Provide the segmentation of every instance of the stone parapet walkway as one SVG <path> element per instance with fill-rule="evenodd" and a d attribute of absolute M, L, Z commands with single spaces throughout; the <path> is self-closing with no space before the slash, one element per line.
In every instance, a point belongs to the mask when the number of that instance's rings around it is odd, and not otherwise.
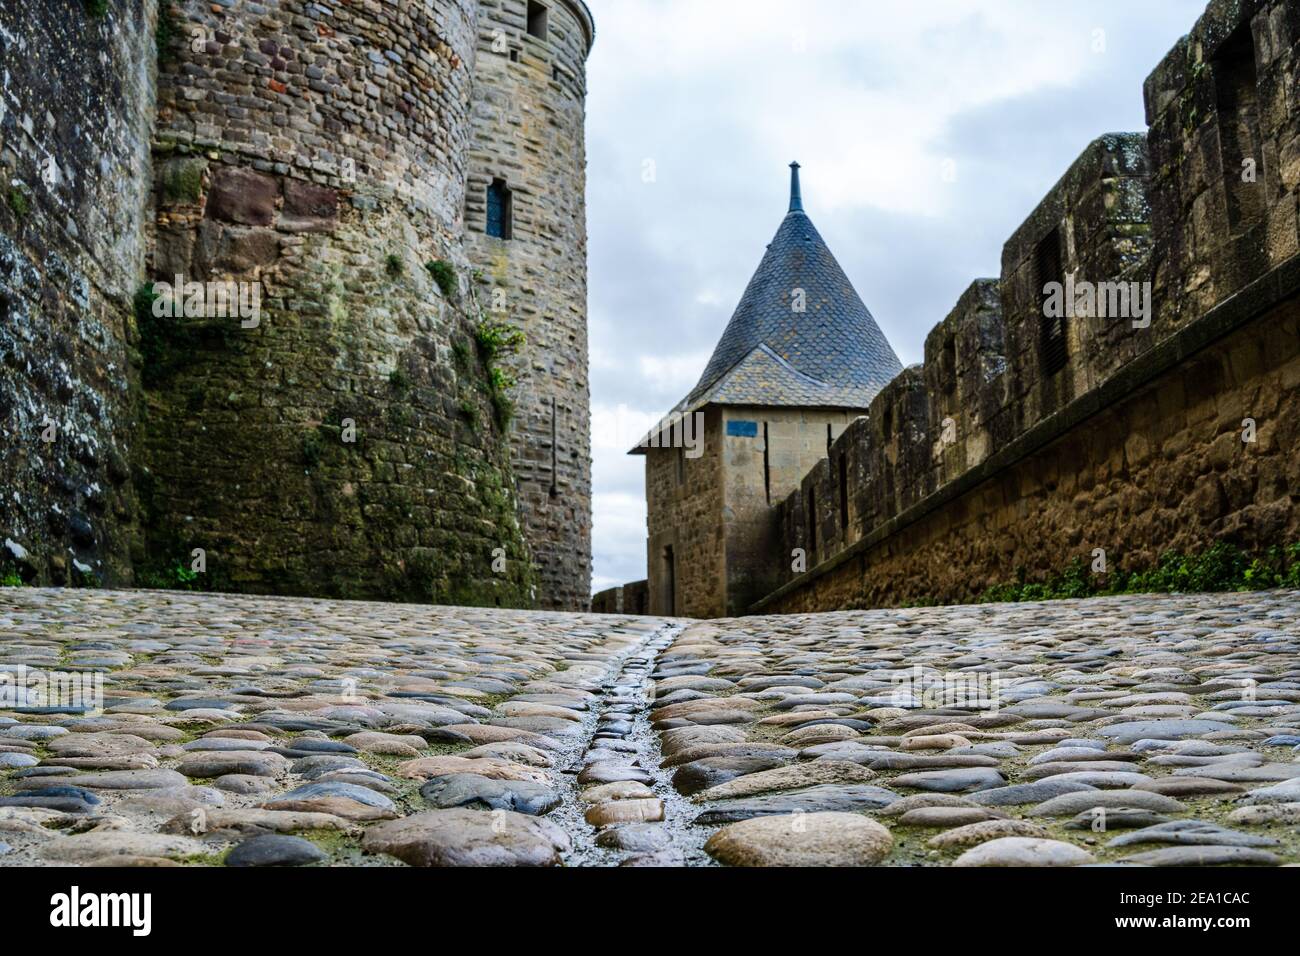
<path fill-rule="evenodd" d="M 1300 862 L 1300 596 L 1293 592 L 1107 598 L 1076 602 L 856 612 L 709 622 L 158 592 L 2 589 L 0 607 L 0 865 L 879 865 L 1282 864 Z"/>

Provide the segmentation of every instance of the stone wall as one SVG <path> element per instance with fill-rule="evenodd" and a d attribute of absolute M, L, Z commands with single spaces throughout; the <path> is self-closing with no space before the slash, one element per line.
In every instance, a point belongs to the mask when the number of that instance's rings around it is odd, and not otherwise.
<path fill-rule="evenodd" d="M 888 386 L 780 507 L 783 546 L 771 556 L 782 568 L 790 548 L 808 548 L 811 566 L 754 607 L 770 612 L 972 599 L 991 586 L 1018 578 L 1041 580 L 1101 547 L 1112 567 L 1147 568 L 1167 549 L 1196 550 L 1223 539 L 1251 549 L 1286 543 L 1300 533 L 1295 506 L 1300 475 L 1291 452 L 1297 436 L 1297 187 L 1300 183 L 1300 109 L 1294 96 L 1300 17 L 1293 3 L 1216 1 L 1146 82 L 1150 134 L 1109 134 L 1092 143 L 1004 247 L 1001 279 L 977 281 L 927 340 L 924 366 L 907 370 Z M 1095 296 L 1061 319 L 1046 310 L 1044 291 L 1052 281 Z M 1136 292 L 1127 304 L 1101 286 Z"/>
<path fill-rule="evenodd" d="M 705 618 L 725 616 L 726 544 L 724 537 L 724 488 L 720 457 L 707 451 L 722 447 L 723 411 L 714 405 L 704 412 L 703 443 L 705 455 L 689 459 L 682 447 L 646 448 L 646 488 L 649 505 L 647 559 L 650 573 L 649 614 Z"/>
<path fill-rule="evenodd" d="M 1018 458 L 950 498 L 902 516 L 759 604 L 765 613 L 788 613 L 933 602 L 966 603 L 987 589 L 1023 575 L 1037 581 L 1079 559 L 1091 565 L 1095 548 L 1105 549 L 1108 567 L 1130 570 L 1152 567 L 1166 548 L 1194 552 L 1222 539 L 1259 550 L 1300 540 L 1300 512 L 1294 505 L 1300 489 L 1300 459 L 1292 452 L 1300 438 L 1300 269 L 1291 268 L 1285 300 L 1190 359 L 1178 354 L 1193 342 L 1173 339 L 1134 362 L 1148 372 L 1164 364 L 1167 368 L 1136 389 L 1111 388 L 1115 401 L 1099 401 L 1096 415 L 1072 425 L 1046 447 Z M 1240 315 L 1212 313 L 1202 334 L 1240 320 Z M 1244 442 L 1242 421 L 1249 416 L 1257 422 L 1256 442 Z"/>
<path fill-rule="evenodd" d="M 155 193 L 157 212 L 149 269 L 155 281 L 233 279 L 259 291 L 263 308 L 256 324 L 229 317 L 154 318 L 148 309 L 137 316 L 146 444 L 141 480 L 149 505 L 150 573 L 205 549 L 210 585 L 252 592 L 518 605 L 536 600 L 528 552 L 519 530 L 506 439 L 494 417 L 485 367 L 475 345 L 474 290 L 459 242 L 477 20 L 474 0 L 324 6 L 306 2 L 238 2 L 219 8 L 195 0 L 171 4 L 173 40 L 160 60 Z M 457 278 L 445 295 L 424 264 L 441 260 L 451 265 Z"/>
<path fill-rule="evenodd" d="M 1186 38 L 1179 42 L 1145 82 L 1145 102 L 1151 139 L 1152 219 L 1156 235 L 1155 282 L 1163 321 L 1175 324 L 1186 323 L 1297 253 L 1297 187 L 1300 183 L 1300 112 L 1297 108 L 1296 85 L 1300 68 L 1300 7 L 1284 0 L 1214 0 Z"/>
<path fill-rule="evenodd" d="M 649 615 L 649 588 L 647 579 L 600 591 L 592 596 L 592 609 L 593 613 L 614 614 Z"/>
<path fill-rule="evenodd" d="M 539 569 L 539 602 L 551 609 L 581 610 L 589 606 L 591 571 L 591 460 L 586 301 L 585 118 L 585 63 L 595 28 L 581 0 L 545 0 L 546 28 L 529 33 L 528 0 L 485 0 L 480 5 L 473 105 L 473 134 L 465 208 L 468 247 L 481 276 L 481 298 L 494 319 L 507 321 L 523 330 L 527 343 L 511 368 L 517 379 L 512 454 L 525 533 Z M 498 179 L 510 190 L 510 238 L 486 235 L 487 189 Z"/>
<path fill-rule="evenodd" d="M 0 210 L 0 409 L 6 444 L 0 466 L 0 573 L 38 582 L 176 585 L 200 548 L 207 565 L 198 586 L 259 592 L 583 608 L 590 581 L 590 467 L 586 370 L 584 66 L 595 28 L 579 0 L 550 3 L 544 39 L 529 36 L 524 3 L 465 0 L 363 0 L 326 5 L 303 0 L 115 0 L 100 14 L 88 3 L 41 0 L 0 10 L 6 77 L 0 108 L 0 159 L 7 184 Z M 515 180 L 517 241 L 502 253 L 466 248 L 467 211 L 482 238 L 484 174 Z M 516 363 L 518 415 L 512 432 L 501 358 L 479 332 L 498 306 L 523 324 L 531 343 Z M 249 313 L 203 306 L 190 290 L 220 282 Z M 491 51 L 499 27 L 509 34 L 519 62 Z M 190 283 L 175 309 L 164 286 Z M 494 62 L 475 70 L 481 44 Z"/>
<path fill-rule="evenodd" d="M 773 505 L 800 487 L 801 478 L 821 459 L 854 417 L 854 413 L 833 409 L 800 409 L 723 407 L 720 446 L 707 446 L 705 455 L 720 454 L 724 484 L 725 566 L 716 586 L 724 592 L 727 615 L 739 614 L 785 579 L 773 572 L 773 555 L 781 546 L 780 530 Z M 782 556 L 790 566 L 791 554 Z"/>
<path fill-rule="evenodd" d="M 0 451 L 0 574 L 15 572 L 32 584 L 121 583 L 130 581 L 132 549 L 137 545 L 137 509 L 130 464 L 135 447 L 126 345 L 132 296 L 143 262 L 153 85 L 154 3 L 150 0 L 113 3 L 104 15 L 92 15 L 81 3 L 47 1 L 0 4 L 0 58 L 5 68 L 0 100 Z"/>

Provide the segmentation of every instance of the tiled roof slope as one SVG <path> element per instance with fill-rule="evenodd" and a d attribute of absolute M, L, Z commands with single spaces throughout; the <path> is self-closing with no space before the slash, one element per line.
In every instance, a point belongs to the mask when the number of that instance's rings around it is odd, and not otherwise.
<path fill-rule="evenodd" d="M 902 364 L 803 208 L 797 162 L 792 167 L 790 209 L 747 288 L 697 386 L 630 453 L 643 454 L 650 439 L 672 420 L 709 404 L 802 407 L 867 408 L 880 389 L 902 371 Z M 791 299 L 796 289 L 804 290 L 804 312 L 796 312 Z"/>
<path fill-rule="evenodd" d="M 777 382 L 760 375 L 730 376 L 727 389 L 727 404 L 868 406 L 875 394 L 902 369 L 902 364 L 808 216 L 803 212 L 796 164 L 792 166 L 792 205 L 746 290 L 697 386 L 686 399 L 687 407 L 721 399 L 713 394 L 718 385 L 762 346 L 795 371 L 824 386 L 824 393 L 802 387 L 786 397 L 772 390 Z M 806 311 L 795 311 L 791 300 L 796 289 L 804 290 Z M 746 391 L 744 381 L 753 385 Z"/>

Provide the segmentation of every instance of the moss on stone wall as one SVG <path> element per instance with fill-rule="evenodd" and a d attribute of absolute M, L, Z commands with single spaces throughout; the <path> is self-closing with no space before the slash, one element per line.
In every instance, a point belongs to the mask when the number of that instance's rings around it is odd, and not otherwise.
<path fill-rule="evenodd" d="M 988 589 L 979 598 L 980 603 L 1024 602 L 1124 594 L 1221 592 L 1264 590 L 1275 588 L 1300 588 L 1300 543 L 1284 548 L 1277 545 L 1259 553 L 1250 553 L 1228 542 L 1219 542 L 1204 550 L 1191 554 L 1169 551 L 1163 554 L 1157 564 L 1138 569 L 1116 569 L 1096 574 L 1082 557 L 1076 558 L 1061 571 L 1039 581 L 1027 580 L 1027 571 L 1019 570 L 1015 580 Z"/>

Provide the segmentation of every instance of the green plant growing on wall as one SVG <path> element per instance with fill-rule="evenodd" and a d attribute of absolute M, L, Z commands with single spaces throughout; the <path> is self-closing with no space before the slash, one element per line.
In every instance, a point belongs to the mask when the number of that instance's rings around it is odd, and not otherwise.
<path fill-rule="evenodd" d="M 102 17 L 106 16 L 109 10 L 109 0 L 82 0 L 87 13 L 92 17 Z"/>
<path fill-rule="evenodd" d="M 24 191 L 19 186 L 11 186 L 8 191 L 6 197 L 8 205 L 18 219 L 23 219 L 30 213 L 30 203 Z"/>
<path fill-rule="evenodd" d="M 159 66 L 165 66 L 175 61 L 175 54 L 173 45 L 178 31 L 170 3 L 165 0 L 159 6 L 157 21 L 155 29 L 155 43 L 157 54 L 157 59 Z"/>
<path fill-rule="evenodd" d="M 311 430 L 304 433 L 302 440 L 302 458 L 305 465 L 310 468 L 317 468 L 323 459 L 324 451 L 324 442 L 319 432 L 315 430 Z"/>
<path fill-rule="evenodd" d="M 510 324 L 491 320 L 483 317 L 476 330 L 476 342 L 480 358 L 486 370 L 485 389 L 493 406 L 495 420 L 500 431 L 507 430 L 514 414 L 515 406 L 508 393 L 517 383 L 513 375 L 496 363 L 503 356 L 517 354 L 527 342 L 523 332 Z"/>
<path fill-rule="evenodd" d="M 527 342 L 522 330 L 507 323 L 494 321 L 483 317 L 476 331 L 476 340 L 482 360 L 489 366 L 502 356 L 517 354 Z"/>
<path fill-rule="evenodd" d="M 21 577 L 14 571 L 4 571 L 0 576 L 0 587 L 21 587 L 24 583 Z"/>
<path fill-rule="evenodd" d="M 1252 555 L 1227 542 L 1217 542 L 1206 550 L 1193 554 L 1167 551 L 1153 567 L 1126 572 L 1117 568 L 1104 574 L 1092 574 L 1083 560 L 1076 557 L 1063 571 L 1040 582 L 1028 582 L 1024 570 L 1017 571 L 1016 580 L 990 587 L 979 598 L 980 603 L 1011 603 L 1125 594 L 1235 592 L 1282 588 L 1300 589 L 1300 543 L 1284 548 L 1274 546 L 1262 554 Z"/>
<path fill-rule="evenodd" d="M 133 297 L 133 308 L 137 337 L 136 348 L 139 356 L 141 380 L 146 387 L 154 387 L 205 348 L 230 348 L 239 325 L 223 320 L 207 321 L 187 317 L 155 316 L 154 305 L 159 296 L 151 282 L 138 287 Z"/>
<path fill-rule="evenodd" d="M 405 267 L 403 261 L 400 256 L 394 253 L 391 253 L 386 256 L 385 263 L 385 268 L 388 275 L 393 278 L 399 277 L 404 273 Z"/>
<path fill-rule="evenodd" d="M 146 283 L 138 287 L 133 298 L 133 310 L 138 337 L 138 349 L 140 354 L 142 369 L 141 373 L 144 384 L 152 384 L 156 382 L 161 373 L 165 353 L 164 334 L 160 319 L 154 314 L 154 303 L 159 297 L 151 283 Z"/>
<path fill-rule="evenodd" d="M 394 392 L 400 396 L 406 394 L 411 389 L 412 383 L 411 379 L 407 372 L 399 366 L 390 373 L 388 381 Z"/>
<path fill-rule="evenodd" d="M 516 384 L 514 377 L 499 367 L 492 367 L 489 372 L 489 395 L 494 411 L 494 418 L 499 429 L 503 432 L 507 430 L 513 418 L 515 410 L 515 404 L 508 393 Z"/>
<path fill-rule="evenodd" d="M 138 577 L 139 586 L 156 590 L 201 590 L 199 583 L 199 574 L 178 560 L 174 563 L 141 573 Z"/>
<path fill-rule="evenodd" d="M 450 299 L 457 286 L 457 278 L 454 266 L 445 260 L 438 260 L 425 263 L 425 267 L 445 298 Z"/>
<path fill-rule="evenodd" d="M 477 409 L 473 402 L 466 398 L 462 398 L 459 404 L 459 412 L 461 416 L 468 424 L 471 430 L 476 430 L 479 424 L 479 418 Z"/>
<path fill-rule="evenodd" d="M 469 345 L 464 338 L 457 337 L 453 339 L 451 346 L 454 362 L 457 368 L 463 371 L 467 371 L 470 367 L 471 354 Z"/>

